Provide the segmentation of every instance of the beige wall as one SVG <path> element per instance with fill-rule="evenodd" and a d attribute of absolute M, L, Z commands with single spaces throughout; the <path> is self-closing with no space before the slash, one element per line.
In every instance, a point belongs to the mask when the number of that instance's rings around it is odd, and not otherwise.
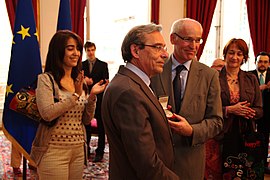
<path fill-rule="evenodd" d="M 184 17 L 184 1 L 186 0 L 161 0 L 160 3 L 160 23 L 163 27 L 163 34 L 168 48 L 168 52 L 171 53 L 173 49 L 169 39 L 170 31 L 171 26 L 174 21 L 180 18 Z"/>
<path fill-rule="evenodd" d="M 41 54 L 42 64 L 44 65 L 48 48 L 49 42 L 51 38 L 56 31 L 57 20 L 58 16 L 58 12 L 59 4 L 60 0 L 40 0 L 40 42 Z M 186 0 L 160 0 L 160 24 L 162 24 L 163 28 L 163 34 L 165 38 L 166 43 L 168 47 L 168 52 L 172 52 L 172 47 L 170 43 L 169 38 L 170 29 L 171 25 L 175 20 L 184 16 L 184 1 Z"/>
<path fill-rule="evenodd" d="M 42 64 L 44 65 L 45 63 L 47 51 L 49 43 L 49 42 L 53 35 L 56 31 L 59 7 L 60 0 L 40 0 L 40 44 L 41 54 Z"/>

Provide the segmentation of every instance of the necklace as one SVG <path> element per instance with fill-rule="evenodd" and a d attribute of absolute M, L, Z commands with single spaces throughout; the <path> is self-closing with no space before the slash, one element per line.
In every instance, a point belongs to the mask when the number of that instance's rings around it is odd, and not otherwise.
<path fill-rule="evenodd" d="M 238 84 L 238 77 L 236 78 L 231 78 L 227 76 L 227 80 L 229 84 Z"/>
<path fill-rule="evenodd" d="M 233 75 L 227 72 L 227 75 L 226 75 L 228 83 L 231 84 L 238 84 L 238 75 Z"/>

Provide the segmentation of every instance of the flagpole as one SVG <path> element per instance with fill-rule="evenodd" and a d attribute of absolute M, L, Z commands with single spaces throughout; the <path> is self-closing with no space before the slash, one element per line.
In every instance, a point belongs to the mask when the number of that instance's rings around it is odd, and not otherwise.
<path fill-rule="evenodd" d="M 26 168 L 27 161 L 25 157 L 23 155 L 23 180 L 26 180 L 27 178 L 27 166 Z"/>

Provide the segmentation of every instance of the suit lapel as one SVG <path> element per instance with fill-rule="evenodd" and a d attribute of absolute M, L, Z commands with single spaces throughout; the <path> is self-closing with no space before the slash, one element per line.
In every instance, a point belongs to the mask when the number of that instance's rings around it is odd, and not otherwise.
<path fill-rule="evenodd" d="M 265 83 L 266 85 L 270 80 L 270 69 L 268 68 L 266 72 Z M 259 83 L 260 83 L 258 74 L 257 70 L 253 70 L 252 72 L 256 77 Z"/>
<path fill-rule="evenodd" d="M 89 75 L 89 64 L 88 60 L 87 60 L 83 62 L 84 72 L 85 70 L 84 74 Z"/>
<path fill-rule="evenodd" d="M 161 77 L 161 82 L 162 86 L 164 89 L 165 94 L 168 94 L 170 97 L 171 101 L 173 100 L 174 103 L 174 97 L 171 95 L 173 95 L 172 82 L 172 72 L 171 74 L 172 70 L 171 71 L 172 67 L 172 59 L 170 58 L 164 65 L 163 73 L 162 73 L 160 77 Z M 173 102 L 172 104 L 174 104 Z"/>
<path fill-rule="evenodd" d="M 192 60 L 191 66 L 190 67 L 190 71 L 189 69 L 187 80 L 185 90 L 183 97 L 182 103 L 181 107 L 184 107 L 188 107 L 190 102 L 192 102 L 192 98 L 195 96 L 193 95 L 195 91 L 194 90 L 198 87 L 196 87 L 198 83 L 193 83 L 195 82 L 199 82 L 200 80 L 201 68 L 199 68 L 197 61 Z M 180 109 L 180 112 L 183 111 L 183 108 Z"/>
<path fill-rule="evenodd" d="M 238 76 L 239 88 L 240 100 L 238 101 L 242 101 L 244 100 L 240 98 L 244 97 L 248 97 L 246 95 L 246 91 L 243 89 L 245 89 L 244 86 L 245 88 L 246 77 L 242 71 L 240 69 Z"/>
<path fill-rule="evenodd" d="M 253 73 L 256 77 L 256 78 L 258 81 L 258 83 L 260 83 L 257 70 L 254 70 Z"/>
<path fill-rule="evenodd" d="M 93 66 L 93 68 L 91 74 L 92 74 L 99 71 L 99 66 L 100 68 L 99 63 L 100 65 L 100 61 L 97 57 L 96 60 Z"/>
<path fill-rule="evenodd" d="M 265 84 L 267 84 L 270 80 L 270 69 L 268 68 L 266 73 Z"/>
<path fill-rule="evenodd" d="M 220 73 L 219 76 L 220 85 L 221 89 L 221 94 L 222 98 L 224 95 L 224 98 L 223 99 L 228 101 L 223 104 L 227 104 L 226 105 L 230 104 L 230 95 L 229 88 L 226 75 L 226 68 L 223 68 Z"/>
<path fill-rule="evenodd" d="M 166 119 L 166 117 L 163 109 L 157 98 L 151 91 L 147 85 L 143 82 L 141 78 L 134 73 L 128 69 L 124 67 L 120 67 L 119 72 L 119 73 L 129 77 L 137 84 L 139 85 L 142 91 L 146 96 L 154 105 L 160 112 L 163 116 L 163 119 Z"/>

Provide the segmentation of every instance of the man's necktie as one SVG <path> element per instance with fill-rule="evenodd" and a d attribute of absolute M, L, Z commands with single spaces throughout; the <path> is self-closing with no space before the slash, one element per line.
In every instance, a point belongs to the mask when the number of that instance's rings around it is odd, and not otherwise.
<path fill-rule="evenodd" d="M 93 62 L 90 62 L 89 65 L 89 73 L 91 73 L 93 69 L 93 64 L 94 66 Z"/>
<path fill-rule="evenodd" d="M 264 84 L 264 80 L 263 75 L 261 72 L 260 75 L 259 79 L 260 85 Z"/>
<path fill-rule="evenodd" d="M 178 65 L 176 69 L 176 75 L 173 81 L 174 97 L 175 101 L 176 113 L 178 113 L 180 109 L 181 103 L 181 83 L 180 72 L 185 68 L 184 65 Z"/>

